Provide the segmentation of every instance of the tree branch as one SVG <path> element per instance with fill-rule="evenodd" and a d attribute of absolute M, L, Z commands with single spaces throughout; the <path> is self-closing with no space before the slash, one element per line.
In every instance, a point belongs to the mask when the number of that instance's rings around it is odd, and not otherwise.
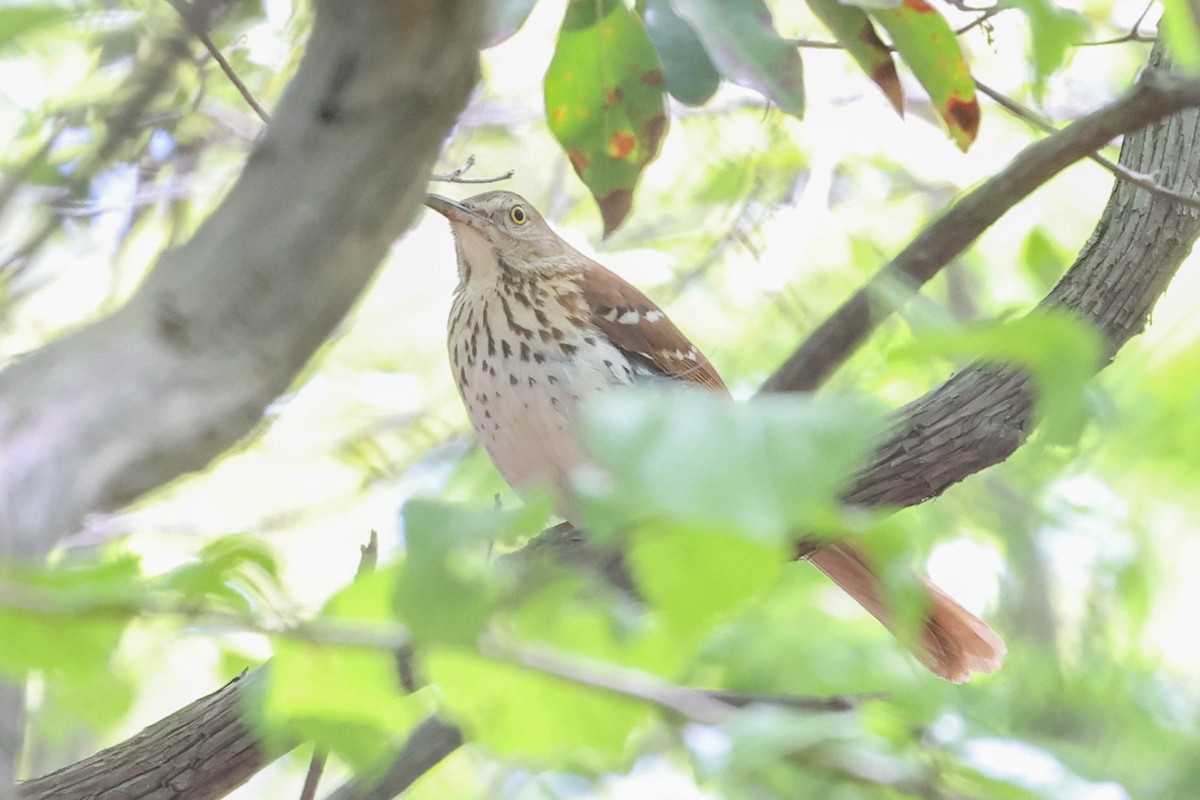
<path fill-rule="evenodd" d="M 1023 441 L 1030 427 L 1032 400 L 1026 377 L 1008 368 L 978 365 L 961 372 L 901 412 L 892 437 L 878 451 L 847 497 L 852 503 L 910 505 L 942 491 L 946 486 L 1006 457 Z M 1118 180 L 1108 205 L 1092 237 L 1073 266 L 1042 304 L 1069 309 L 1098 326 L 1108 339 L 1110 356 L 1144 327 L 1151 308 L 1200 233 L 1200 214 Z M 1169 190 L 1194 195 L 1200 185 L 1200 114 L 1188 110 L 1125 139 L 1120 161 L 1127 169 L 1156 175 Z M 456 729 L 431 718 L 414 730 L 404 754 L 387 775 L 396 781 L 392 794 L 344 787 L 332 796 L 337 800 L 378 800 L 401 791 L 462 743 Z M 174 757 L 176 763 L 198 764 L 197 750 L 208 741 L 201 736 L 180 751 L 167 751 L 162 731 L 204 729 L 194 703 L 108 753 L 111 764 L 158 764 Z M 253 675 L 204 700 L 214 709 L 236 708 L 234 698 Z M 549 546 L 567 553 L 585 545 L 582 539 L 558 532 Z M 1153 95 L 1186 84 L 1146 76 Z M 221 795 L 192 787 L 174 797 L 190 800 L 209 800 Z M 261 753 L 257 763 L 231 769 L 229 774 L 247 776 L 262 765 Z M 252 751 L 231 746 L 228 753 L 208 751 L 214 761 Z M 81 779 L 89 772 L 77 764 L 54 775 L 73 774 Z M 147 743 L 139 758 L 130 761 L 134 741 Z M 241 741 L 234 732 L 247 730 L 238 723 L 229 729 L 230 741 Z M 145 791 L 113 796 L 133 799 L 152 796 Z M 35 792 L 46 778 L 24 785 Z M 88 795 L 69 793 L 52 795 L 63 799 Z M 99 761 L 86 760 L 96 773 Z M 536 539 L 529 548 L 548 546 Z"/>
<path fill-rule="evenodd" d="M 185 246 L 165 254 L 139 292 L 118 312 L 39 349 L 0 374 L 0 557 L 36 558 L 79 527 L 85 515 L 122 505 L 187 472 L 201 468 L 258 425 L 268 404 L 284 391 L 362 291 L 393 241 L 412 221 L 439 147 L 476 80 L 480 17 L 473 3 L 426 0 L 341 3 L 327 0 L 318 5 L 317 21 L 299 72 L 281 101 L 275 118 L 226 199 Z"/>
<path fill-rule="evenodd" d="M 116 800 L 167 798 L 174 800 L 218 800 L 270 763 L 255 732 L 243 722 L 246 698 L 258 688 L 265 675 L 259 670 L 235 679 L 216 692 L 190 704 L 121 743 L 46 776 L 27 781 L 19 786 L 22 800 L 82 800 L 101 797 Z M 273 755 L 280 755 L 291 746 L 284 747 Z"/>
<path fill-rule="evenodd" d="M 909 506 L 939 494 L 955 482 L 1006 459 L 1026 439 L 1032 426 L 1033 396 L 1025 373 L 998 365 L 976 364 L 955 374 L 947 382 L 903 409 L 889 439 L 883 443 L 846 496 L 847 503 L 871 505 Z M 1200 212 L 1118 180 L 1094 232 L 1067 273 L 1040 304 L 1044 308 L 1064 309 L 1095 325 L 1106 339 L 1110 360 L 1129 339 L 1143 330 L 1153 307 L 1200 234 Z M 1125 138 L 1119 163 L 1136 172 L 1156 175 L 1159 183 L 1169 190 L 1195 196 L 1200 185 L 1200 113 L 1193 109 L 1178 113 Z M 1166 61 L 1158 45 L 1151 57 L 1152 66 Z"/>
<path fill-rule="evenodd" d="M 898 286 L 916 290 L 962 252 L 996 220 L 1061 170 L 1090 154 L 1120 134 L 1130 132 L 1180 110 L 1200 105 L 1200 80 L 1188 79 L 1152 68 L 1145 71 L 1130 92 L 1108 106 L 1083 117 L 1056 134 L 1040 140 L 1018 154 L 1009 165 L 953 205 L 944 215 L 924 229 L 913 241 L 830 316 L 811 335 L 761 387 L 763 392 L 810 391 L 821 385 L 895 309 L 888 297 Z"/>

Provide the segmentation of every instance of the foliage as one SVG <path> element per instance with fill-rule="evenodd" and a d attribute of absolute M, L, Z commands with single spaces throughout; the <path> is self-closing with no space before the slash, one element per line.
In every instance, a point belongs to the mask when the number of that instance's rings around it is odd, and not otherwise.
<path fill-rule="evenodd" d="M 302 736 L 330 749 L 344 769 L 369 772 L 388 760 L 420 718 L 436 711 L 464 727 L 472 754 L 441 766 L 413 791 L 417 796 L 516 797 L 662 790 L 662 772 L 718 797 L 1190 797 L 1200 742 L 1190 575 L 1195 546 L 1200 337 L 1187 284 L 1168 296 L 1148 334 L 1096 380 L 1090 377 L 1103 355 L 1093 332 L 1055 314 L 1026 315 L 1085 240 L 1110 178 L 1078 168 L 1017 209 L 854 356 L 827 396 L 730 405 L 707 397 L 627 395 L 591 410 L 592 449 L 606 472 L 580 478 L 579 501 L 603 552 L 622 551 L 633 592 L 618 590 L 597 571 L 512 555 L 551 521 L 547 499 L 516 500 L 467 437 L 443 360 L 444 308 L 455 278 L 444 225 L 423 225 L 402 243 L 372 293 L 257 439 L 210 469 L 98 524 L 102 546 L 70 548 L 38 570 L 7 568 L 0 579 L 0 671 L 40 685 L 32 728 L 55 765 L 120 738 L 248 666 L 271 659 L 257 720 L 268 737 Z M 600 258 L 645 287 L 716 362 L 739 397 L 746 397 L 810 329 L 965 187 L 998 168 L 1034 134 L 973 98 L 976 76 L 1062 119 L 1121 91 L 1143 60 L 1136 44 L 1079 49 L 1081 40 L 1122 37 L 1131 22 L 1122 6 L 1014 0 L 987 17 L 943 3 L 492 0 L 484 86 L 446 152 L 450 167 L 475 153 L 483 170 L 516 168 L 521 191 L 571 234 L 597 231 L 593 199 L 607 238 Z M 12 3 L 0 9 L 0 128 L 9 144 L 0 158 L 0 351 L 5 361 L 119 305 L 161 251 L 188 237 L 238 171 L 263 124 L 166 3 Z M 1038 392 L 1039 435 L 1007 463 L 923 506 L 890 516 L 840 508 L 837 498 L 898 407 L 976 358 L 1026 369 Z M 1004 671 L 961 688 L 941 684 L 806 565 L 788 561 L 794 531 L 856 536 L 892 576 L 922 562 L 956 595 L 992 611 L 1012 650 Z M 211 36 L 257 99 L 271 107 L 299 59 L 311 12 L 305 4 L 245 3 L 216 14 Z M 713 718 L 696 687 L 772 696 L 883 693 L 835 715 L 768 703 Z M 1166 3 L 1168 38 L 1178 59 L 1195 62 L 1196 27 L 1187 3 Z M 358 545 L 372 526 L 384 531 L 385 559 L 353 581 Z M 293 796 L 301 763 L 284 761 L 258 796 Z M 395 652 L 403 645 L 418 685 L 410 692 Z M 828 36 L 846 52 L 792 46 Z"/>

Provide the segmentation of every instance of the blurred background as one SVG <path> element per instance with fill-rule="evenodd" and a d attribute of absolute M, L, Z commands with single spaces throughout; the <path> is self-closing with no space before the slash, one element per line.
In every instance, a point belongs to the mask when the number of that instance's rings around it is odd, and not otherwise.
<path fill-rule="evenodd" d="M 772 603 L 752 608 L 716 645 L 743 653 L 737 668 L 782 691 L 816 694 L 887 689 L 896 704 L 866 709 L 869 727 L 881 737 L 921 744 L 921 758 L 946 758 L 948 785 L 918 796 L 956 797 L 954 771 L 967 768 L 989 780 L 988 796 L 1107 800 L 1196 797 L 1200 776 L 1200 668 L 1197 481 L 1200 476 L 1200 274 L 1192 258 L 1158 305 L 1151 325 L 1089 387 L 1089 428 L 1071 447 L 1033 440 L 1008 461 L 899 516 L 904 529 L 923 532 L 913 551 L 937 583 L 1004 633 L 1011 651 L 1004 670 L 961 689 L 931 681 L 883 630 L 806 564 L 787 569 Z M 526 196 L 570 242 L 645 290 L 709 356 L 738 396 L 746 399 L 820 321 L 957 196 L 994 172 L 1041 134 L 984 98 L 979 140 L 963 154 L 942 130 L 920 87 L 901 68 L 908 104 L 903 120 L 842 51 L 802 48 L 809 104 L 802 122 L 767 106 L 761 96 L 727 84 L 701 109 L 674 104 L 663 150 L 642 179 L 630 220 L 607 240 L 594 203 L 546 128 L 541 88 L 566 0 L 541 0 L 517 35 L 482 53 L 483 81 L 445 147 L 439 170 L 450 171 L 473 157 L 476 177 L 515 171 L 503 186 Z M 0 3 L 0 365 L 120 306 L 165 249 L 187 240 L 235 179 L 263 124 L 167 4 L 148 0 Z M 69 548 L 116 546 L 138 554 L 148 574 L 183 565 L 219 536 L 244 535 L 261 542 L 281 564 L 281 589 L 268 600 L 291 613 L 313 610 L 352 578 L 370 530 L 378 531 L 384 558 L 404 547 L 399 508 L 412 496 L 517 504 L 471 436 L 445 360 L 445 320 L 456 278 L 452 240 L 444 219 L 426 212 L 394 249 L 368 294 L 256 434 L 211 466 L 116 514 L 91 519 Z M 922 331 L 1024 313 L 1048 291 L 1092 231 L 1113 182 L 1110 173 L 1081 161 L 1018 206 L 871 338 L 829 386 L 897 408 L 943 381 L 959 364 L 899 354 Z M 40 774 L 125 737 L 271 655 L 269 642 L 254 634 L 198 629 L 148 618 L 127 629 L 111 670 L 120 680 L 103 725 L 81 725 L 70 708 L 35 690 L 30 773 Z M 769 797 L 771 790 L 704 776 L 722 750 L 703 729 L 692 729 L 620 775 L 517 768 L 480 747 L 460 750 L 412 791 L 413 797 Z M 1150 50 L 1141 40 L 1071 49 L 1065 69 L 1035 86 L 1025 15 L 1002 12 L 960 37 L 975 78 L 1062 124 L 1128 88 Z M 270 110 L 296 67 L 313 16 L 308 2 L 233 3 L 211 34 L 252 94 Z M 1147 4 L 1083 0 L 1062 4 L 1087 20 L 1085 42 L 1126 38 Z M 896 797 L 907 793 L 809 772 L 777 785 L 775 797 Z M 234 798 L 295 797 L 309 754 L 300 750 L 264 771 Z M 772 2 L 778 31 L 805 41 L 830 39 L 803 3 Z M 794 656 L 792 671 L 755 648 L 765 637 Z M 968 23 L 979 14 L 942 4 L 951 22 Z M 470 186 L 434 185 L 434 190 L 460 199 L 474 192 Z M 1140 26 L 1152 35 L 1157 9 Z"/>

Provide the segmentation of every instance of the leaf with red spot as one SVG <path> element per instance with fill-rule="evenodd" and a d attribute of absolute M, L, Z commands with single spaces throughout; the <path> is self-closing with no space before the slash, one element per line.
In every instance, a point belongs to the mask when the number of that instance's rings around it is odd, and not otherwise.
<path fill-rule="evenodd" d="M 599 204 L 606 237 L 621 224 L 632 207 L 633 192 L 646 166 L 657 156 L 667 125 L 665 81 L 659 59 L 641 19 L 619 0 L 570 0 L 559 36 L 556 49 L 545 77 L 544 90 L 547 118 L 551 131 L 566 152 L 571 164 Z"/>
<path fill-rule="evenodd" d="M 891 52 L 880 39 L 865 11 L 861 7 L 845 5 L 839 0 L 808 0 L 809 7 L 860 66 L 871 80 L 879 87 L 898 113 L 903 115 L 903 93 Z"/>
<path fill-rule="evenodd" d="M 947 20 L 924 0 L 904 0 L 894 8 L 871 8 L 868 13 L 887 32 L 900 56 L 925 88 L 946 124 L 951 136 L 961 149 L 966 150 L 975 139 L 978 131 L 980 111 L 975 93 L 974 82 L 965 61 L 957 39 Z"/>
<path fill-rule="evenodd" d="M 693 27 L 720 72 L 734 83 L 758 91 L 784 111 L 797 117 L 802 116 L 805 102 L 802 67 L 799 52 L 795 43 L 782 38 L 774 29 L 771 13 L 764 0 L 671 0 L 675 11 Z"/>

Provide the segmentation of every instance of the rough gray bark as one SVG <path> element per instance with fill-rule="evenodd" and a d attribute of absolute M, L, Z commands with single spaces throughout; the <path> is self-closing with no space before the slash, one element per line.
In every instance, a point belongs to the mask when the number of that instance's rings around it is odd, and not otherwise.
<path fill-rule="evenodd" d="M 762 386 L 764 392 L 815 390 L 854 352 L 877 326 L 894 312 L 897 287 L 916 292 L 1006 212 L 1069 165 L 1099 149 L 1120 134 L 1137 131 L 1151 121 L 1181 109 L 1195 106 L 1200 95 L 1200 81 L 1186 79 L 1159 69 L 1161 56 L 1158 50 L 1151 58 L 1151 67 L 1122 99 L 1080 118 L 1055 135 L 1044 138 L 1022 151 L 1002 170 L 957 201 L 816 328 Z"/>
<path fill-rule="evenodd" d="M 246 697 L 263 678 L 260 672 L 238 678 L 211 695 L 195 701 L 115 747 L 104 750 L 66 768 L 20 785 L 22 800 L 209 800 L 223 797 L 269 763 L 254 732 L 242 722 Z"/>
<path fill-rule="evenodd" d="M 228 197 L 186 245 L 165 254 L 140 291 L 119 311 L 37 350 L 0 374 L 0 557 L 36 558 L 78 528 L 86 514 L 122 505 L 184 473 L 203 467 L 251 430 L 342 318 L 372 276 L 387 249 L 413 218 L 437 152 L 475 81 L 481 15 L 472 2 L 435 0 L 330 2 L 321 3 L 303 64 Z"/>
<path fill-rule="evenodd" d="M 1032 426 L 1033 398 L 1027 375 L 998 365 L 976 364 L 960 372 L 901 411 L 894 432 L 880 448 L 847 495 L 848 503 L 905 507 L 922 502 L 968 476 L 1006 459 L 1026 440 Z M 1094 324 L 1106 339 L 1110 360 L 1128 340 L 1144 329 L 1154 305 L 1200 235 L 1200 212 L 1117 180 L 1100 221 L 1071 268 L 1043 301 L 1042 307 L 1065 309 Z M 1125 138 L 1119 163 L 1136 172 L 1155 176 L 1160 186 L 1188 196 L 1196 196 L 1200 180 L 1200 113 L 1193 109 L 1176 114 Z M 1165 61 L 1158 47 L 1150 59 L 1152 68 Z"/>
<path fill-rule="evenodd" d="M 164 254 L 147 281 L 121 310 L 33 352 L 0 373 L 0 559 L 39 559 L 93 512 L 114 508 L 210 462 L 254 428 L 354 303 L 392 243 L 411 224 L 435 158 L 476 80 L 482 16 L 469 0 L 322 0 L 301 67 L 281 100 L 273 120 L 226 199 L 186 245 Z M 0 799 L 12 785 L 12 765 L 21 736 L 20 688 L 0 683 Z M 55 797 L 183 797 L 159 790 L 59 793 Z M 103 762 L 95 778 L 100 781 L 114 762 Z"/>

